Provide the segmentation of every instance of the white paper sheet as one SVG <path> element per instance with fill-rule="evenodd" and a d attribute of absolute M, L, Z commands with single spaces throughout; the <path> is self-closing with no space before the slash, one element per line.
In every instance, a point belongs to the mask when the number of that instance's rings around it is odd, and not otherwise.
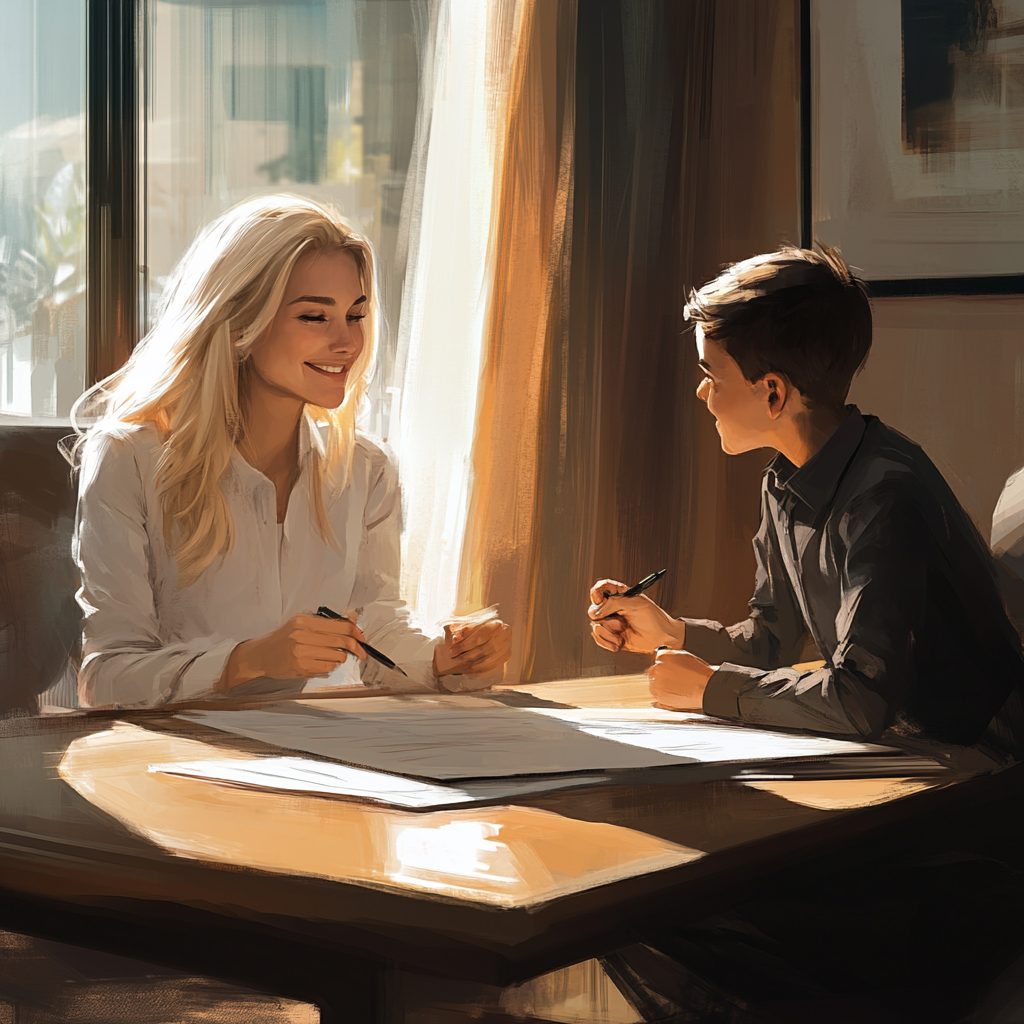
<path fill-rule="evenodd" d="M 215 710 L 182 712 L 188 719 L 227 732 L 378 771 L 438 781 L 636 769 L 678 765 L 708 765 L 894 752 L 892 748 L 820 737 L 798 736 L 715 723 L 700 716 L 658 711 L 656 721 L 621 711 L 610 712 L 589 710 L 510 707 L 486 697 L 441 696 L 408 698 L 368 698 L 354 701 L 343 711 L 296 705 L 253 710 Z"/>
<path fill-rule="evenodd" d="M 525 779 L 475 781 L 463 784 L 443 786 L 340 764 L 295 757 L 272 757 L 249 760 L 219 759 L 149 765 L 150 772 L 195 778 L 253 789 L 333 796 L 416 810 L 427 810 L 508 799 L 577 786 L 584 778 L 588 784 L 610 781 L 607 776 L 536 777 Z"/>
<path fill-rule="evenodd" d="M 894 748 L 817 736 L 797 735 L 713 722 L 702 715 L 681 715 L 672 721 L 672 712 L 657 712 L 657 718 L 644 711 L 632 716 L 627 709 L 560 709 L 532 708 L 530 712 L 574 725 L 588 735 L 704 764 L 741 763 L 752 761 L 771 761 L 844 756 L 853 754 L 894 753 Z"/>

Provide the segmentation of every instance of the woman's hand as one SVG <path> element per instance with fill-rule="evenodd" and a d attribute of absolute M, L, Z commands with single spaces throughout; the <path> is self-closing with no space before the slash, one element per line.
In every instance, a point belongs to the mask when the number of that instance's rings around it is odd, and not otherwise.
<path fill-rule="evenodd" d="M 334 620 L 312 615 L 295 615 L 275 631 L 263 637 L 246 641 L 236 646 L 230 655 L 217 689 L 220 693 L 261 676 L 278 679 L 309 678 L 327 675 L 346 660 L 350 653 L 365 661 L 366 654 L 358 641 L 365 639 L 355 620 L 355 613 L 348 611 L 344 620 Z"/>
<path fill-rule="evenodd" d="M 659 650 L 655 662 L 647 671 L 651 693 L 657 704 L 673 710 L 702 711 L 704 690 L 713 671 L 709 665 L 689 652 L 673 650 Z"/>
<path fill-rule="evenodd" d="M 435 648 L 433 662 L 435 675 L 463 674 L 471 676 L 483 676 L 495 671 L 506 663 L 511 655 L 512 628 L 498 619 L 491 619 L 481 623 L 445 627 L 445 640 Z"/>
<path fill-rule="evenodd" d="M 594 584 L 590 593 L 591 604 L 588 610 L 593 638 L 598 645 L 612 651 L 628 650 L 643 653 L 653 653 L 658 647 L 681 648 L 685 637 L 685 624 L 680 620 L 674 619 L 658 605 L 642 594 L 629 598 L 618 597 L 630 588 L 621 582 L 605 579 Z"/>

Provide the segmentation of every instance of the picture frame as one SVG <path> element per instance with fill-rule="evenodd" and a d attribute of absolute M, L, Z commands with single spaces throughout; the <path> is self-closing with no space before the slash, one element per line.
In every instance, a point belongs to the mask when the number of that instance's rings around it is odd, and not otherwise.
<path fill-rule="evenodd" d="M 1013 0 L 801 0 L 802 121 L 802 235 L 805 246 L 813 241 L 840 247 L 846 259 L 870 285 L 873 295 L 1024 294 L 1024 1 Z"/>

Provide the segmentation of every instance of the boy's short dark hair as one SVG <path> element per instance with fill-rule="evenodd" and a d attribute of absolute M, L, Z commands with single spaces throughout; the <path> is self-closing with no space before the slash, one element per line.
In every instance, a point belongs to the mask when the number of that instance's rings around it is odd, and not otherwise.
<path fill-rule="evenodd" d="M 852 274 L 837 250 L 822 246 L 818 252 L 786 246 L 775 252 L 759 256 L 729 266 L 713 280 L 691 294 L 683 316 L 702 325 L 705 336 L 719 342 L 739 366 L 746 380 L 753 382 L 774 371 L 785 376 L 810 403 L 836 411 L 842 410 L 854 376 L 865 362 L 872 342 L 872 321 L 866 285 Z"/>

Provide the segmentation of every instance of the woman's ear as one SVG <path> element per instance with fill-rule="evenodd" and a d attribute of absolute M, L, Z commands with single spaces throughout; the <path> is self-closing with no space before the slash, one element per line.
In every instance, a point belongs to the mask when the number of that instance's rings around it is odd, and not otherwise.
<path fill-rule="evenodd" d="M 789 384 L 781 374 L 767 374 L 763 380 L 767 391 L 768 411 L 770 419 L 777 419 L 783 411 L 789 397 Z"/>

